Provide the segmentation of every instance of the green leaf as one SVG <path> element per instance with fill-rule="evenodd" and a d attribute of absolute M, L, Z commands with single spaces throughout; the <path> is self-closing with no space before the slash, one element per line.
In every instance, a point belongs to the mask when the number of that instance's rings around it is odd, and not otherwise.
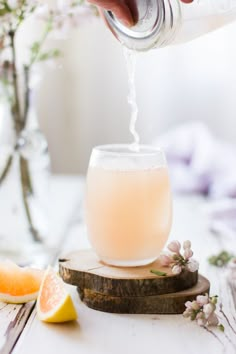
<path fill-rule="evenodd" d="M 53 50 L 46 52 L 42 53 L 39 55 L 37 60 L 40 61 L 45 61 L 50 59 L 59 57 L 61 54 L 61 52 L 57 49 L 53 49 Z"/>
<path fill-rule="evenodd" d="M 228 263 L 231 259 L 235 257 L 234 255 L 224 250 L 219 253 L 220 254 L 214 255 L 213 255 L 210 257 L 208 259 L 209 264 L 219 267 L 222 267 Z"/>
<path fill-rule="evenodd" d="M 158 276 L 167 276 L 167 273 L 157 270 L 150 270 L 150 272 Z"/>
<path fill-rule="evenodd" d="M 30 48 L 32 53 L 35 54 L 37 54 L 39 50 L 40 46 L 40 44 L 37 40 L 37 42 L 34 42 L 31 47 L 32 48 Z"/>
<path fill-rule="evenodd" d="M 216 295 L 211 297 L 210 296 L 210 300 L 213 305 L 216 305 L 218 301 L 218 295 Z"/>
<path fill-rule="evenodd" d="M 8 12 L 9 11 L 4 8 L 0 8 L 0 17 L 6 15 Z"/>
<path fill-rule="evenodd" d="M 225 327 L 221 324 L 220 323 L 217 327 L 220 331 L 224 332 L 225 331 Z"/>

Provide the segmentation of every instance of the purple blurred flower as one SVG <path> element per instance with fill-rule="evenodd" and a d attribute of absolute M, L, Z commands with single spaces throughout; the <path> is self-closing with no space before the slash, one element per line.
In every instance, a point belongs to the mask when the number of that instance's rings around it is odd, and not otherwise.
<path fill-rule="evenodd" d="M 223 141 L 219 141 L 215 136 L 213 136 L 207 126 L 203 123 L 199 121 L 195 121 L 187 124 L 184 124 L 169 132 L 165 135 L 159 138 L 156 143 L 165 151 L 170 171 L 170 175 L 172 180 L 172 185 L 175 191 L 182 193 L 197 193 L 207 195 L 214 198 L 221 198 L 225 197 L 236 198 L 236 171 L 231 167 L 236 165 L 236 146 Z"/>

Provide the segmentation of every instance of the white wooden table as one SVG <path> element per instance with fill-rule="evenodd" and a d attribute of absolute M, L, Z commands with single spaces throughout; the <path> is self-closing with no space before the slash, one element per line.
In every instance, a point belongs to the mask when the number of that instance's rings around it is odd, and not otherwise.
<path fill-rule="evenodd" d="M 236 241 L 229 240 L 224 236 L 214 236 L 208 230 L 206 217 L 202 211 L 203 206 L 208 203 L 201 197 L 177 197 L 174 202 L 174 223 L 170 238 L 182 241 L 189 238 L 192 242 L 196 257 L 200 262 L 200 272 L 208 277 L 211 282 L 211 295 L 219 294 L 227 320 L 221 312 L 221 321 L 225 327 L 225 332 L 223 333 L 216 329 L 208 331 L 185 319 L 180 315 L 126 315 L 103 313 L 89 309 L 80 301 L 74 288 L 70 288 L 79 316 L 78 322 L 63 324 L 44 324 L 37 319 L 33 302 L 24 306 L 0 304 L 0 354 L 6 354 L 12 352 L 16 354 L 108 354 L 132 353 L 139 354 L 149 353 L 182 354 L 205 354 L 236 353 L 236 315 L 235 311 L 236 295 L 236 290 L 229 286 L 226 279 L 225 271 L 208 265 L 207 257 L 223 249 L 227 249 L 236 252 Z M 59 252 L 55 251 L 54 256 L 61 256 L 71 250 L 89 247 L 84 226 L 82 209 L 83 179 L 76 177 L 54 177 L 53 181 L 52 196 L 56 212 L 55 217 L 57 228 L 54 236 Z"/>

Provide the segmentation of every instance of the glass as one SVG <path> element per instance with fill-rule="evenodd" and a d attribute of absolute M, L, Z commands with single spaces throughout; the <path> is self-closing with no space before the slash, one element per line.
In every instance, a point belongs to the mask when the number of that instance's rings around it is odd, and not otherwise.
<path fill-rule="evenodd" d="M 17 135 L 14 128 L 11 108 L 7 102 L 0 102 L 0 115 L 3 119 L 0 122 L 0 216 L 1 220 L 0 229 L 0 260 L 8 258 L 20 264 L 27 264 L 35 261 L 36 255 L 40 252 L 44 252 L 49 232 L 49 199 L 48 195 L 50 162 L 48 147 L 46 139 L 39 129 L 35 109 L 35 107 L 30 105 L 26 125 Z"/>
<path fill-rule="evenodd" d="M 139 266 L 151 263 L 157 259 L 167 240 L 171 228 L 172 208 L 170 185 L 165 157 L 162 151 L 149 146 L 141 145 L 139 151 L 132 151 L 129 145 L 105 145 L 93 148 L 88 170 L 86 193 L 86 220 L 89 238 L 92 246 L 100 260 L 110 265 L 119 266 Z"/>

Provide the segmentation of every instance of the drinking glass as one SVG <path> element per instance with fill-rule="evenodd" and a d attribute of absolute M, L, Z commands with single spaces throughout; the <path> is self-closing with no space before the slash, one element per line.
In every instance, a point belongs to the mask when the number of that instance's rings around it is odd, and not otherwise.
<path fill-rule="evenodd" d="M 151 146 L 141 145 L 138 151 L 131 150 L 129 145 L 105 145 L 95 147 L 92 151 L 87 175 L 86 196 L 86 221 L 89 239 L 93 248 L 100 260 L 107 264 L 120 267 L 127 267 L 147 265 L 157 259 L 167 240 L 171 228 L 172 212 L 172 206 L 170 184 L 165 156 L 162 151 Z"/>

